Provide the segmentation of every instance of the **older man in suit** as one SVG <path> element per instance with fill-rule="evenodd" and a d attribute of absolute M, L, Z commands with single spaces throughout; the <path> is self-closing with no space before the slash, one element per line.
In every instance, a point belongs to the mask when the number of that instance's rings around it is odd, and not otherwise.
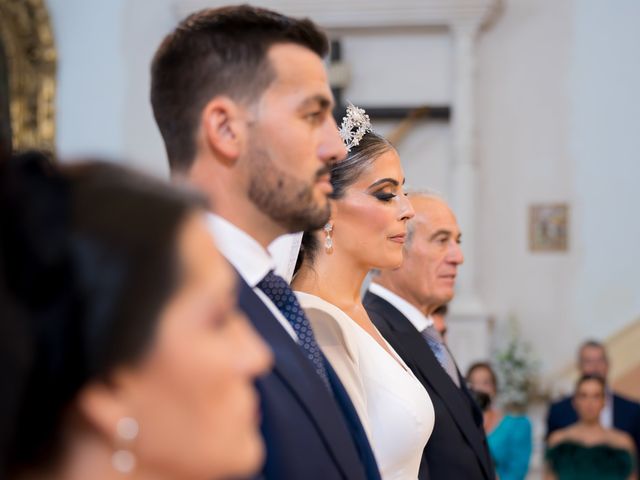
<path fill-rule="evenodd" d="M 209 222 L 219 248 L 239 273 L 239 304 L 273 351 L 275 359 L 274 372 L 258 381 L 262 411 L 262 429 L 268 451 L 262 477 L 273 479 L 380 479 L 376 463 L 359 419 L 335 372 L 319 350 L 309 323 L 287 283 L 274 272 L 275 265 L 266 248 L 277 237 L 285 233 L 322 227 L 329 217 L 329 165 L 347 155 L 331 112 L 334 103 L 322 58 L 329 48 L 326 36 L 310 21 L 290 18 L 271 11 L 245 5 L 201 11 L 184 20 L 163 42 L 153 60 L 151 96 L 155 117 L 163 136 L 173 177 L 196 186 L 209 197 L 213 211 Z"/>
<path fill-rule="evenodd" d="M 365 306 L 372 320 L 384 336 L 410 367 L 429 393 L 434 405 L 436 420 L 434 430 L 424 450 L 419 479 L 442 480 L 460 479 L 471 480 L 495 480 L 495 475 L 483 427 L 482 414 L 470 395 L 452 356 L 429 316 L 439 307 L 452 299 L 458 266 L 464 261 L 460 245 L 461 235 L 454 214 L 443 200 L 431 194 L 411 194 L 410 198 L 416 216 L 409 221 L 404 263 L 397 270 L 380 272 L 374 279 L 365 297 Z"/>
<path fill-rule="evenodd" d="M 609 428 L 613 427 L 626 432 L 632 437 L 636 445 L 636 452 L 640 452 L 640 404 L 615 393 L 608 386 L 606 390 L 605 406 L 600 415 L 600 421 L 602 425 Z M 588 340 L 581 345 L 578 352 L 578 369 L 582 375 L 597 375 L 606 381 L 609 369 L 609 362 L 607 353 L 604 344 L 594 340 Z M 547 437 L 555 430 L 569 426 L 577 421 L 577 414 L 573 406 L 572 395 L 554 402 L 549 409 L 547 419 Z"/>

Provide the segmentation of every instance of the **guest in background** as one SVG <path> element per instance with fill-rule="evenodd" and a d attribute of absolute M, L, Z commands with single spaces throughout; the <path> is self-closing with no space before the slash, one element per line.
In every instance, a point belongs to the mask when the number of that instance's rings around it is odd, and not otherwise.
<path fill-rule="evenodd" d="M 470 387 L 473 391 L 486 394 L 488 400 L 483 409 L 484 423 L 484 428 L 487 433 L 490 452 L 493 460 L 499 480 L 522 480 L 527 476 L 532 449 L 532 429 L 530 420 L 524 415 L 505 414 L 496 404 L 496 398 L 499 392 L 496 374 L 488 362 L 476 362 L 468 370 L 466 378 Z"/>
<path fill-rule="evenodd" d="M 607 385 L 607 378 L 609 370 L 609 359 L 604 345 L 598 341 L 588 340 L 581 345 L 578 352 L 578 369 L 581 375 L 593 375 L 600 376 L 605 382 L 605 403 L 601 411 L 600 421 L 603 427 L 609 428 L 613 427 L 626 432 L 634 439 L 636 451 L 640 449 L 640 404 L 616 393 Z M 571 395 L 554 403 L 550 406 L 547 418 L 547 437 L 556 430 L 570 425 L 576 422 L 578 418 Z"/>
<path fill-rule="evenodd" d="M 407 224 L 404 258 L 401 268 L 382 270 L 375 276 L 364 298 L 364 305 L 371 319 L 380 332 L 412 370 L 429 394 L 434 406 L 436 420 L 434 428 L 423 454 L 419 478 L 433 480 L 463 479 L 468 480 L 494 480 L 495 474 L 482 424 L 482 413 L 470 395 L 453 357 L 429 316 L 439 307 L 453 299 L 457 271 L 464 259 L 460 245 L 461 233 L 454 214 L 444 200 L 432 194 L 415 193 L 408 195 L 416 215 Z"/>
<path fill-rule="evenodd" d="M 265 452 L 259 430 L 258 399 L 252 380 L 268 368 L 271 354 L 235 306 L 235 275 L 217 251 L 207 230 L 199 197 L 175 190 L 121 168 L 105 164 L 85 164 L 58 170 L 39 154 L 27 154 L 13 160 L 0 173 L 0 427 L 0 479 L 105 480 L 127 476 L 132 479 L 205 480 L 252 475 L 259 469 Z"/>
<path fill-rule="evenodd" d="M 635 472 L 634 461 L 635 448 L 633 440 L 627 433 L 617 429 L 604 427 L 600 422 L 601 412 L 605 405 L 606 387 L 602 377 L 591 375 L 584 375 L 578 380 L 572 402 L 578 418 L 577 422 L 551 434 L 548 440 L 548 449 L 546 454 L 547 466 L 544 480 L 634 480 L 638 477 Z"/>
<path fill-rule="evenodd" d="M 407 221 L 413 216 L 413 208 L 403 192 L 404 176 L 398 153 L 388 141 L 371 130 L 369 119 L 363 110 L 349 105 L 341 132 L 349 150 L 348 158 L 333 166 L 330 177 L 333 188 L 331 217 L 322 231 L 304 233 L 302 254 L 303 259 L 292 283 L 300 302 L 310 320 L 320 346 L 340 377 L 368 433 L 383 479 L 417 480 L 423 450 L 434 426 L 434 413 L 431 399 L 420 382 L 372 323 L 363 305 L 361 296 L 362 284 L 371 268 L 394 268 L 402 263 Z"/>

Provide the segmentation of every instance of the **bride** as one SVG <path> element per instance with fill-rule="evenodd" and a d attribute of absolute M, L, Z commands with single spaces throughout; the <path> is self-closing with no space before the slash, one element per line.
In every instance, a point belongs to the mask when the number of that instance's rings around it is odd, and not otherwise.
<path fill-rule="evenodd" d="M 360 292 L 367 273 L 372 269 L 396 268 L 402 263 L 407 221 L 415 214 L 403 191 L 404 176 L 398 154 L 387 140 L 371 131 L 369 119 L 363 110 L 350 105 L 341 126 L 341 134 L 349 152 L 348 158 L 332 167 L 331 178 L 333 187 L 332 216 L 321 232 L 304 233 L 298 267 L 292 285 L 312 325 L 319 345 L 339 376 L 350 396 L 367 432 L 384 480 L 396 479 L 417 480 L 422 452 L 434 426 L 434 410 L 428 394 L 406 365 L 373 325 L 363 306 Z"/>

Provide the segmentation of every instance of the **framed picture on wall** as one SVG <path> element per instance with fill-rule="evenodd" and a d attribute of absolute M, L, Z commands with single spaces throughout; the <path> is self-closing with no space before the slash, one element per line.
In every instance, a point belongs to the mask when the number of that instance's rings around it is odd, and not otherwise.
<path fill-rule="evenodd" d="M 560 252 L 567 251 L 568 247 L 568 226 L 569 208 L 567 204 L 563 203 L 556 203 L 552 204 L 534 204 L 529 207 L 529 247 L 532 252 Z"/>

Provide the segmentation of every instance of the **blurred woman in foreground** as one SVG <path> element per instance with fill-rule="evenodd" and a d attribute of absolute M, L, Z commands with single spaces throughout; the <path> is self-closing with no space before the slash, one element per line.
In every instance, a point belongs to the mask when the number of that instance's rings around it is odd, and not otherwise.
<path fill-rule="evenodd" d="M 271 355 L 235 308 L 235 281 L 233 273 L 217 251 L 205 226 L 200 199 L 112 165 L 93 163 L 64 168 L 53 168 L 40 154 L 28 154 L 0 167 L 0 434 L 0 478 L 86 480 L 116 479 L 125 474 L 132 479 L 212 479 L 253 474 L 260 466 L 264 451 L 258 428 L 258 405 L 252 379 L 268 369 Z"/>
<path fill-rule="evenodd" d="M 550 435 L 546 454 L 547 466 L 545 480 L 633 480 L 637 478 L 634 465 L 635 449 L 632 438 L 625 432 L 616 429 L 603 427 L 600 422 L 600 413 L 605 403 L 605 383 L 601 377 L 586 374 L 577 381 L 573 402 L 578 418 L 576 423 L 563 429 L 557 430 Z"/>

